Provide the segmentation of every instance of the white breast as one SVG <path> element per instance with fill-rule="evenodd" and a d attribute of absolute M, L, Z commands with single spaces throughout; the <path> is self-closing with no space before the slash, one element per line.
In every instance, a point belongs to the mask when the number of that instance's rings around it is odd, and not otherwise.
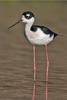
<path fill-rule="evenodd" d="M 28 24 L 25 29 L 25 33 L 28 39 L 32 44 L 39 45 L 46 45 L 53 40 L 54 36 L 54 35 L 50 37 L 49 33 L 47 36 L 44 32 L 43 34 L 43 32 L 39 27 L 36 32 L 34 32 L 30 30 L 30 26 Z"/>

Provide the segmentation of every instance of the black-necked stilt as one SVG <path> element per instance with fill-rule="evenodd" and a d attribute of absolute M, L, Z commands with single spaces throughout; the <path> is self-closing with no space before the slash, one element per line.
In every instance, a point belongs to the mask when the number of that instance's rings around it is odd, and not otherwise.
<path fill-rule="evenodd" d="M 46 100 L 48 100 L 48 70 L 49 64 L 48 55 L 48 51 L 47 46 L 50 42 L 54 40 L 54 39 L 58 34 L 53 32 L 48 28 L 43 26 L 35 25 L 33 25 L 35 20 L 35 17 L 33 13 L 29 11 L 27 11 L 23 13 L 20 20 L 14 24 L 9 27 L 10 28 L 14 26 L 20 22 L 21 20 L 24 24 L 25 22 L 25 36 L 29 42 L 33 45 L 34 59 L 34 81 L 36 81 L 36 50 L 35 45 L 45 45 L 46 49 L 46 92 L 45 90 L 46 94 Z M 35 96 L 35 82 L 34 84 L 33 93 L 32 100 L 34 100 Z"/>

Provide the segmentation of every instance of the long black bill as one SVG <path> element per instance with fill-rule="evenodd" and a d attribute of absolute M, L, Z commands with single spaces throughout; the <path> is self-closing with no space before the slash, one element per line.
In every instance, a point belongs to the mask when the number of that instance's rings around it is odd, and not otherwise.
<path fill-rule="evenodd" d="M 22 20 L 21 19 L 14 24 L 8 27 L 8 29 L 9 29 L 16 25 L 17 24 L 19 24 Z"/>

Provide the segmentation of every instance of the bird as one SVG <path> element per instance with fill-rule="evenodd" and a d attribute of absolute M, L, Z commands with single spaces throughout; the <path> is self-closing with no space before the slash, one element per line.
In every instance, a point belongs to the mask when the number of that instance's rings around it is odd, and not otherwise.
<path fill-rule="evenodd" d="M 32 11 L 26 11 L 22 13 L 21 16 L 20 20 L 18 21 L 14 24 L 7 28 L 9 29 L 17 24 L 21 22 L 23 22 L 25 26 L 24 29 L 24 34 L 26 38 L 33 46 L 33 56 L 34 54 L 33 58 L 34 66 L 33 64 L 34 68 L 34 84 L 33 91 L 32 100 L 35 100 L 35 95 L 36 91 L 35 93 L 35 88 L 36 84 L 35 86 L 36 78 L 36 72 L 37 68 L 35 67 L 37 67 L 36 62 L 36 46 L 38 45 L 42 46 L 40 45 L 44 45 L 46 49 L 46 81 L 45 85 L 46 83 L 45 88 L 45 99 L 48 100 L 48 72 L 49 66 L 48 51 L 48 47 L 47 47 L 49 43 L 50 43 L 54 40 L 57 35 L 58 37 L 58 34 L 54 32 L 50 29 L 48 27 L 37 25 L 34 24 L 35 20 L 35 16 Z"/>

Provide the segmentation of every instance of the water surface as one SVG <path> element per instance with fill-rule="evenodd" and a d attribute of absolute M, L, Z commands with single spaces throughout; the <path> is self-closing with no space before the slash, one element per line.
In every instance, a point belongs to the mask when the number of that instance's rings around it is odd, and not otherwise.
<path fill-rule="evenodd" d="M 67 2 L 46 2 L 42 1 L 44 2 L 0 2 L 0 100 L 31 100 L 32 95 L 33 83 L 33 54 L 32 47 L 27 41 L 24 36 L 23 32 L 24 28 L 23 24 L 19 24 L 10 30 L 7 29 L 8 27 L 9 26 L 19 19 L 22 13 L 27 10 L 30 10 L 34 12 L 36 16 L 36 24 L 43 25 L 44 25 L 50 28 L 54 31 L 60 34 L 54 41 L 54 42 L 50 44 L 48 48 L 49 50 L 49 59 L 50 63 L 49 70 L 49 85 L 48 83 L 49 89 L 49 100 L 67 100 Z M 46 65 L 45 52 L 45 48 L 44 46 L 42 47 L 37 47 L 37 72 L 36 93 L 36 100 L 45 100 L 45 71 Z"/>

